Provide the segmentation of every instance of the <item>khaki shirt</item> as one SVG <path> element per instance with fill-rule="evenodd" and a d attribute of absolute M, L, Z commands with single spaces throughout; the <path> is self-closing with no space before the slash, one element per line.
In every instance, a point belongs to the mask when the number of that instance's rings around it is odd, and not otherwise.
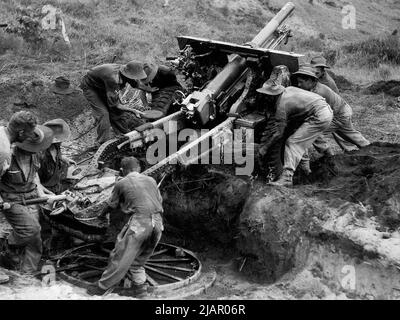
<path fill-rule="evenodd" d="M 330 109 L 324 98 L 317 94 L 312 92 L 308 91 L 295 87 L 290 86 L 290 87 L 285 88 L 285 90 L 279 98 L 277 102 L 275 118 L 279 122 L 286 124 L 293 121 L 299 121 L 303 122 L 309 117 L 313 115 L 318 111 L 324 108 Z"/>
<path fill-rule="evenodd" d="M 37 186 L 35 180 L 37 173 L 40 167 L 39 159 L 37 154 L 28 154 L 24 152 L 18 148 L 14 148 L 10 165 L 8 169 L 3 175 L 0 180 L 0 192 L 13 193 L 28 193 L 36 190 Z"/>
<path fill-rule="evenodd" d="M 330 106 L 335 114 L 341 111 L 347 103 L 344 99 L 330 88 L 327 86 L 321 83 L 317 83 L 316 85 L 311 91 L 323 97 Z"/>
<path fill-rule="evenodd" d="M 83 79 L 81 85 L 82 89 L 86 88 L 90 88 L 106 96 L 108 107 L 111 108 L 116 107 L 119 103 L 119 93 L 126 85 L 121 78 L 119 72 L 122 65 L 116 64 L 102 64 L 104 65 L 97 66 L 91 69 Z M 128 83 L 133 87 L 137 87 L 137 83 L 133 80 Z"/>
<path fill-rule="evenodd" d="M 117 182 L 114 188 L 109 202 L 109 206 L 114 209 L 120 207 L 121 211 L 129 215 L 135 214 L 135 216 L 150 216 L 154 213 L 163 213 L 162 202 L 162 198 L 155 180 L 148 176 L 136 172 L 132 172 L 122 179 Z"/>

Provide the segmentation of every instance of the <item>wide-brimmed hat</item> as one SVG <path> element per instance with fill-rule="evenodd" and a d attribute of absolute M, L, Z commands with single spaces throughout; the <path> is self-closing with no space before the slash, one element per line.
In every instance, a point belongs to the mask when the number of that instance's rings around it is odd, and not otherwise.
<path fill-rule="evenodd" d="M 314 67 L 319 67 L 330 68 L 327 64 L 327 63 L 326 59 L 322 56 L 317 56 L 312 58 L 310 64 Z"/>
<path fill-rule="evenodd" d="M 54 119 L 42 124 L 45 126 L 50 128 L 53 132 L 54 136 L 53 143 L 57 143 L 67 141 L 71 135 L 71 131 L 69 125 L 62 119 Z"/>
<path fill-rule="evenodd" d="M 293 73 L 294 76 L 303 75 L 316 79 L 318 79 L 318 77 L 316 75 L 314 67 L 310 65 L 311 66 L 301 66 L 297 72 Z"/>
<path fill-rule="evenodd" d="M 131 61 L 121 67 L 120 71 L 126 78 L 134 80 L 141 80 L 147 78 L 147 74 L 144 72 L 143 68 L 143 64 L 140 62 L 135 61 Z"/>
<path fill-rule="evenodd" d="M 75 90 L 75 88 L 71 87 L 69 79 L 63 76 L 59 76 L 61 77 L 57 77 L 54 81 L 54 83 L 52 86 L 52 91 L 57 94 L 60 94 L 65 95 L 73 93 Z"/>
<path fill-rule="evenodd" d="M 145 79 L 141 80 L 143 83 L 147 84 L 151 82 L 152 82 L 158 71 L 158 65 L 147 63 L 145 63 L 144 66 L 144 70 L 147 76 Z"/>
<path fill-rule="evenodd" d="M 36 128 L 37 136 L 34 138 L 30 138 L 26 140 L 23 142 L 19 142 L 15 143 L 16 146 L 21 149 L 32 153 L 35 153 L 43 151 L 49 148 L 53 142 L 54 135 L 53 130 L 46 126 L 42 125 L 37 125 Z"/>
<path fill-rule="evenodd" d="M 266 81 L 261 88 L 257 89 L 256 91 L 260 93 L 273 96 L 281 94 L 285 89 L 285 87 L 275 81 L 269 79 L 269 80 Z"/>

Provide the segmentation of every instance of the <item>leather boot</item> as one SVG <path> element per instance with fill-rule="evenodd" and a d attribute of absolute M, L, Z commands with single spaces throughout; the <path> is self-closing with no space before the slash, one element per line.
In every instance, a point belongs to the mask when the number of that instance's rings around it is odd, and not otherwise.
<path fill-rule="evenodd" d="M 148 286 L 149 287 L 147 283 L 143 283 L 145 284 L 132 284 L 131 288 L 131 292 L 134 296 L 139 297 L 143 297 L 147 294 L 148 290 Z"/>
<path fill-rule="evenodd" d="M 280 186 L 289 187 L 293 186 L 293 172 L 290 170 L 284 169 L 280 177 L 277 181 L 273 182 L 271 182 L 268 184 L 275 186 Z"/>
<path fill-rule="evenodd" d="M 110 292 L 113 290 L 107 289 L 103 289 L 96 285 L 92 285 L 87 289 L 87 293 L 92 296 L 98 295 L 96 296 L 102 296 L 106 294 L 109 290 Z"/>
<path fill-rule="evenodd" d="M 309 161 L 305 161 L 301 160 L 299 164 L 298 169 L 302 171 L 306 176 L 309 176 L 312 172 L 310 168 L 310 163 Z"/>

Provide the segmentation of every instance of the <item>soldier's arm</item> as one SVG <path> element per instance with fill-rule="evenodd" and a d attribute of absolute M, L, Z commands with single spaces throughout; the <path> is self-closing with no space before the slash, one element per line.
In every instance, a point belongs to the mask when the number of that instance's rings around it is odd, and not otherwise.
<path fill-rule="evenodd" d="M 279 104 L 277 107 L 274 117 L 274 130 L 273 135 L 271 139 L 275 142 L 277 140 L 281 137 L 282 137 L 287 126 L 288 122 L 286 109 L 287 109 L 283 104 Z"/>
<path fill-rule="evenodd" d="M 149 177 L 151 181 L 151 182 L 156 190 L 156 195 L 157 199 L 161 204 L 163 200 L 163 199 L 161 195 L 160 190 L 157 183 L 155 179 L 151 177 Z"/>
<path fill-rule="evenodd" d="M 120 104 L 119 95 L 119 91 L 115 89 L 113 90 L 109 88 L 108 87 L 106 94 L 107 98 L 107 102 L 110 109 L 116 108 Z"/>
<path fill-rule="evenodd" d="M 103 79 L 106 92 L 107 102 L 110 109 L 117 107 L 120 103 L 119 94 L 120 88 L 117 80 L 112 76 L 108 76 L 104 81 Z"/>
<path fill-rule="evenodd" d="M 261 139 L 262 145 L 259 150 L 259 153 L 263 156 L 268 153 L 269 148 L 278 140 L 282 137 L 287 126 L 287 117 L 285 109 L 278 106 L 277 107 L 275 114 L 268 122 L 267 126 L 262 135 Z"/>
<path fill-rule="evenodd" d="M 2 177 L 5 172 L 6 172 L 8 167 L 9 167 L 9 165 L 8 161 L 5 160 L 0 166 L 0 178 Z M 4 204 L 4 201 L 0 193 L 0 204 Z M 3 156 L 1 153 L 0 156 Z"/>
<path fill-rule="evenodd" d="M 139 118 L 140 118 L 140 114 L 137 110 L 129 108 L 124 106 L 120 103 L 119 88 L 117 83 L 113 81 L 109 80 L 107 80 L 103 83 L 105 83 L 107 100 L 108 105 L 110 109 L 118 109 L 122 111 L 132 112 L 133 113 Z"/>
<path fill-rule="evenodd" d="M 116 184 L 109 199 L 107 200 L 107 204 L 100 214 L 100 216 L 104 216 L 112 210 L 118 208 L 120 200 L 120 185 L 121 184 L 117 183 Z"/>
<path fill-rule="evenodd" d="M 152 87 L 144 84 L 140 82 L 139 83 L 137 87 L 139 89 L 145 92 L 152 93 L 153 93 L 159 90 L 157 87 Z"/>

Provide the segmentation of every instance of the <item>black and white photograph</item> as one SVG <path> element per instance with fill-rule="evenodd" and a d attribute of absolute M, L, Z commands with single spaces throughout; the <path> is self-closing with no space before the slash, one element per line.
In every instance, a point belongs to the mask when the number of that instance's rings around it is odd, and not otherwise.
<path fill-rule="evenodd" d="M 141 307 L 149 319 L 256 318 L 262 303 L 273 301 L 400 300 L 400 0 L 0 0 L 0 301 L 41 300 L 128 302 L 129 308 Z"/>

